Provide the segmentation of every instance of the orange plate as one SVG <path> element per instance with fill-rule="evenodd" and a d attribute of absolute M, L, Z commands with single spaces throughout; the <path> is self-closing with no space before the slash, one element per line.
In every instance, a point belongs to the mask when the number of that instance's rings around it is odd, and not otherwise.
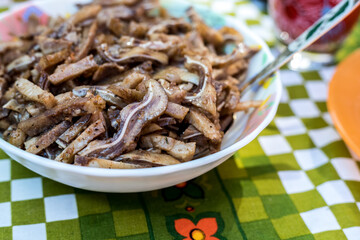
<path fill-rule="evenodd" d="M 339 65 L 329 85 L 329 94 L 327 104 L 330 114 L 337 129 L 344 140 L 351 149 L 360 157 L 360 50 L 358 50 L 353 53 L 341 63 Z"/>

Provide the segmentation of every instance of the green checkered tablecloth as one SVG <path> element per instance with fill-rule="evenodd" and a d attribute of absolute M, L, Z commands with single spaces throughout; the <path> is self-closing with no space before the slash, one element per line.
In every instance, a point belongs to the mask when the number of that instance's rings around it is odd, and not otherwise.
<path fill-rule="evenodd" d="M 255 240 L 282 239 L 305 240 L 360 239 L 360 163 L 353 159 L 349 151 L 334 128 L 326 108 L 327 85 L 335 68 L 325 68 L 318 71 L 300 73 L 282 69 L 281 74 L 284 85 L 284 92 L 276 118 L 256 139 L 219 167 L 196 179 L 170 188 L 145 193 L 123 194 L 110 194 L 91 192 L 72 188 L 42 177 L 26 169 L 0 151 L 0 239 L 37 239 L 111 239 L 134 240 L 201 239 L 214 240 L 218 239 L 239 240 L 244 239 Z M 203 1 L 198 1 L 208 5 L 214 10 L 244 18 L 252 24 L 252 28 L 261 33 L 268 41 L 272 41 L 271 33 L 259 30 L 264 28 L 254 23 L 269 25 L 267 17 L 262 15 L 254 6 L 242 1 Z M 11 3 L 7 0 L 0 0 L 0 8 Z"/>

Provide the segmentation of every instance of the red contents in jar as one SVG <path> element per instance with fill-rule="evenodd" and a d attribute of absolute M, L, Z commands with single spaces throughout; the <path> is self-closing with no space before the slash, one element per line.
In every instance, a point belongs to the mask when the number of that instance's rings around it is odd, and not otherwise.
<path fill-rule="evenodd" d="M 286 43 L 290 42 L 302 33 L 333 7 L 337 5 L 342 0 L 270 0 L 270 13 L 274 19 L 275 22 L 280 31 L 288 33 L 289 38 Z M 323 52 L 334 50 L 334 45 L 341 42 L 355 23 L 359 14 L 359 9 L 357 9 L 341 23 L 318 41 L 312 46 L 311 50 Z"/>

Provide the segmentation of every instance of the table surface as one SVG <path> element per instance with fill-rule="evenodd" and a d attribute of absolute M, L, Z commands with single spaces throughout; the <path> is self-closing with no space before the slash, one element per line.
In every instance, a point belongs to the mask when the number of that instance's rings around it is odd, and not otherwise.
<path fill-rule="evenodd" d="M 284 86 L 284 92 L 276 117 L 257 139 L 239 151 L 230 159 L 216 169 L 193 180 L 173 187 L 145 193 L 123 194 L 109 194 L 86 191 L 69 187 L 40 176 L 28 170 L 0 152 L 0 215 L 0 239 L 134 239 L 197 239 L 202 233 L 206 235 L 206 239 L 247 239 L 251 240 L 278 239 L 308 240 L 337 239 L 360 239 L 360 163 L 353 159 L 348 149 L 333 126 L 331 119 L 326 107 L 327 87 L 335 68 L 331 67 L 319 70 L 300 73 L 282 69 L 281 75 Z M 213 1 L 201 0 L 200 2 L 208 5 L 217 12 L 234 15 L 243 19 L 266 40 L 273 41 L 272 31 L 265 31 L 272 25 L 268 17 L 260 13 L 256 7 L 244 1 Z M 0 0 L 0 9 L 13 4 L 10 0 Z"/>

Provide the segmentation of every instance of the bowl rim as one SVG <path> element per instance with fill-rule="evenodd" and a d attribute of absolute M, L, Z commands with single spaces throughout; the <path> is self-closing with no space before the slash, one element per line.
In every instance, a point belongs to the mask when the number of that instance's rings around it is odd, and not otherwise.
<path fill-rule="evenodd" d="M 47 168 L 54 169 L 58 171 L 66 171 L 66 172 L 90 176 L 107 178 L 118 177 L 125 177 L 132 178 L 153 176 L 166 175 L 176 172 L 184 171 L 194 169 L 209 164 L 217 162 L 218 160 L 234 153 L 252 141 L 268 126 L 275 116 L 280 102 L 282 91 L 282 85 L 279 72 L 277 70 L 274 75 L 275 93 L 275 97 L 273 106 L 271 110 L 262 122 L 249 134 L 242 139 L 235 142 L 229 146 L 215 153 L 190 161 L 178 164 L 151 168 L 129 169 L 115 169 L 97 168 L 72 165 L 56 161 L 33 154 L 25 151 L 12 145 L 0 137 L 0 147 L 5 153 L 18 156 L 37 165 Z M 225 16 L 226 21 L 236 21 L 237 24 L 242 34 L 249 36 L 261 45 L 263 50 L 270 60 L 273 60 L 274 58 L 267 44 L 257 35 L 253 32 L 240 20 L 231 16 Z M 46 1 L 36 0 L 35 1 L 21 4 L 5 12 L 0 14 L 0 19 L 13 14 L 18 10 L 28 6 L 31 6 L 39 4 L 50 5 L 52 1 L 48 0 Z M 74 4 L 75 1 L 66 0 L 64 1 Z M 79 2 L 84 2 L 84 0 L 80 0 Z"/>

